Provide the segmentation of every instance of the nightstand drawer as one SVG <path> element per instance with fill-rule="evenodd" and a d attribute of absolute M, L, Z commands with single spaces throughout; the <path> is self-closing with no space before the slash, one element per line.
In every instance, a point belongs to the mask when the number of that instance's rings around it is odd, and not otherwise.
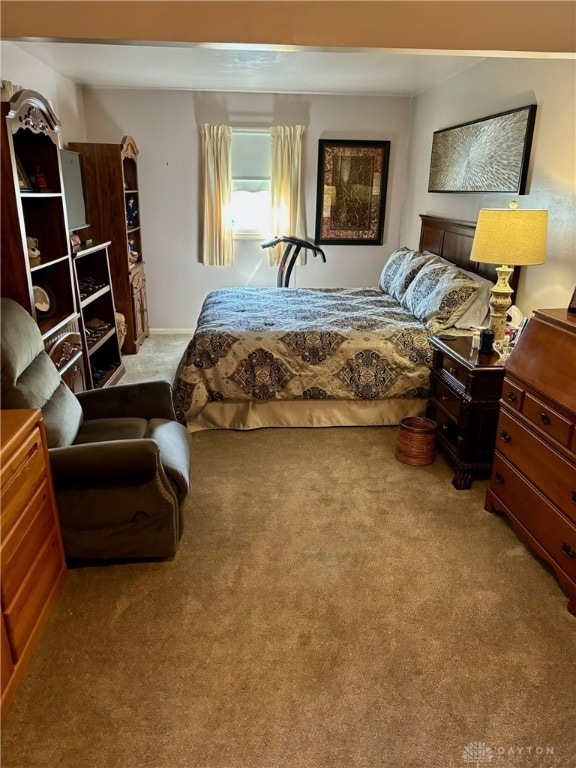
<path fill-rule="evenodd" d="M 564 446 L 569 447 L 570 435 L 573 424 L 567 419 L 529 394 L 527 393 L 525 396 L 522 412 L 529 420 Z"/>
<path fill-rule="evenodd" d="M 446 385 L 436 377 L 432 376 L 431 379 L 432 389 L 433 395 L 437 403 L 457 420 L 459 416 L 461 407 L 461 398 Z"/>
<path fill-rule="evenodd" d="M 510 407 L 518 411 L 522 410 L 524 395 L 524 390 L 513 383 L 506 377 L 504 381 L 502 393 L 502 401 L 506 403 Z"/>
<path fill-rule="evenodd" d="M 452 447 L 455 452 L 457 450 L 462 440 L 462 431 L 450 415 L 437 408 L 435 414 L 435 420 L 438 426 L 438 436 L 444 438 Z"/>
<path fill-rule="evenodd" d="M 468 380 L 468 372 L 467 368 L 456 360 L 446 355 L 443 355 L 440 367 L 465 388 Z"/>
<path fill-rule="evenodd" d="M 513 514 L 522 524 L 541 544 L 544 548 L 572 579 L 576 581 L 576 527 L 558 513 L 556 509 L 508 462 L 497 451 L 495 455 L 490 489 L 508 508 L 514 510 Z"/>
<path fill-rule="evenodd" d="M 504 410 L 501 411 L 497 430 L 496 449 L 527 477 L 535 486 L 545 489 L 547 497 L 567 515 L 576 521 L 576 466 L 565 460 L 562 456 Z"/>

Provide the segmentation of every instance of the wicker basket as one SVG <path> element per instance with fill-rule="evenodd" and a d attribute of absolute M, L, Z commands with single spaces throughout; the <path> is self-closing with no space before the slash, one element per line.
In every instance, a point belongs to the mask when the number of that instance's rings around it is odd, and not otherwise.
<path fill-rule="evenodd" d="M 437 425 L 435 421 L 422 417 L 406 417 L 400 421 L 395 457 L 399 462 L 415 466 L 431 464 L 435 458 L 435 449 Z"/>
<path fill-rule="evenodd" d="M 115 313 L 115 317 L 117 332 L 119 344 L 121 350 L 127 334 L 127 326 L 124 315 L 116 311 Z"/>

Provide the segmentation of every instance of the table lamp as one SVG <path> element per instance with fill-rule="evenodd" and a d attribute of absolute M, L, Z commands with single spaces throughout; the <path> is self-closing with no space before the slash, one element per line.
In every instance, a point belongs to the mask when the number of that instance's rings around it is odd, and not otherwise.
<path fill-rule="evenodd" d="M 509 209 L 480 209 L 470 259 L 474 261 L 502 265 L 496 268 L 498 280 L 491 290 L 490 307 L 490 328 L 494 333 L 495 342 L 505 339 L 507 311 L 511 304 L 511 295 L 513 291 L 509 283 L 509 278 L 513 271 L 512 266 L 544 264 L 546 256 L 547 210 L 523 210 L 517 208 L 517 202 L 511 201 Z"/>

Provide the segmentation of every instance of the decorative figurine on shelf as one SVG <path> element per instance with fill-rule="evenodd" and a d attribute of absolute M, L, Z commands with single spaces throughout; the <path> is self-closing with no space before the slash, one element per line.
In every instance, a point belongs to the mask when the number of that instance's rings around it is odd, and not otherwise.
<path fill-rule="evenodd" d="M 135 265 L 139 259 L 139 253 L 135 249 L 135 241 L 133 237 L 128 237 L 129 259 L 129 266 L 131 267 Z"/>
<path fill-rule="evenodd" d="M 31 268 L 39 265 L 41 261 L 41 255 L 40 251 L 38 247 L 38 238 L 28 237 L 26 238 L 27 244 L 28 256 Z"/>
<path fill-rule="evenodd" d="M 35 173 L 30 175 L 30 180 L 32 187 L 35 192 L 46 192 L 50 191 L 48 188 L 45 176 L 40 166 L 37 166 Z"/>
<path fill-rule="evenodd" d="M 133 227 L 137 225 L 137 219 L 138 211 L 137 213 L 135 198 L 132 196 L 130 196 L 127 201 L 126 218 L 128 227 Z"/>

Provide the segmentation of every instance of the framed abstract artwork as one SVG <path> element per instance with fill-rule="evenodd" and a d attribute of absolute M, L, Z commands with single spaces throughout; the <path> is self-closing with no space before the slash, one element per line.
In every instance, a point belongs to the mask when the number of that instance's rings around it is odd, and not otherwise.
<path fill-rule="evenodd" d="M 315 240 L 317 244 L 366 245 L 382 245 L 385 209 L 390 149 L 390 141 L 334 140 L 321 140 L 319 145 L 317 201 Z"/>
<path fill-rule="evenodd" d="M 482 193 L 487 192 L 525 194 L 528 167 L 537 105 L 523 107 L 434 132 L 432 146 L 428 192 L 463 193 Z"/>

